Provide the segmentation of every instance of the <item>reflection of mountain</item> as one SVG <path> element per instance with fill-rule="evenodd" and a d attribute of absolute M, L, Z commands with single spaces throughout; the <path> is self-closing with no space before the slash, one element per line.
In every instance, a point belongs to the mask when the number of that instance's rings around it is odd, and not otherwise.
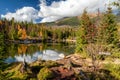
<path fill-rule="evenodd" d="M 63 54 L 59 54 L 59 53 L 53 50 L 44 50 L 42 54 L 42 52 L 37 52 L 32 55 L 27 54 L 25 55 L 26 54 L 21 55 L 23 54 L 19 55 L 13 57 L 15 58 L 10 57 L 5 60 L 5 63 L 20 62 L 23 62 L 25 59 L 25 62 L 30 63 L 35 61 L 39 59 L 44 60 L 54 60 L 61 59 L 65 56 Z"/>

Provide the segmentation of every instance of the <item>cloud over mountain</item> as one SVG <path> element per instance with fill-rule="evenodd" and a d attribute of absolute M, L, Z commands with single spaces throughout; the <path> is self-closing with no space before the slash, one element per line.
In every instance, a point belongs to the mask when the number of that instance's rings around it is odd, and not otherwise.
<path fill-rule="evenodd" d="M 40 5 L 39 3 L 40 9 L 41 10 L 37 10 L 32 7 L 24 7 L 20 9 L 19 9 L 14 13 L 7 12 L 9 13 L 6 14 L 1 16 L 4 17 L 10 20 L 13 16 L 15 19 L 15 20 L 20 21 L 26 21 L 30 22 L 32 19 L 35 23 L 36 21 L 36 20 L 41 18 L 43 19 L 39 22 L 50 22 L 55 21 L 62 18 L 67 17 L 77 16 L 83 13 L 83 10 L 86 8 L 88 12 L 96 12 L 99 7 L 100 11 L 104 11 L 105 9 L 105 5 L 107 5 L 109 1 L 110 0 L 68 0 L 64 1 L 54 2 L 49 6 L 46 5 L 46 1 L 44 0 L 40 0 Z M 111 0 L 111 2 L 114 1 L 118 1 L 116 0 Z"/>

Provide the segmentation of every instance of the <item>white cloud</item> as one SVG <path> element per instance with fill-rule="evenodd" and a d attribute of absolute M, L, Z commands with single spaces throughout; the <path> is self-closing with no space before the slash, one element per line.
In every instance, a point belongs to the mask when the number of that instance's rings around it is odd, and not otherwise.
<path fill-rule="evenodd" d="M 82 14 L 84 9 L 87 8 L 87 11 L 90 12 L 96 12 L 98 8 L 102 11 L 106 10 L 105 9 L 105 5 L 108 4 L 109 0 L 68 0 L 64 1 L 54 2 L 49 6 L 46 5 L 46 1 L 44 0 L 40 0 L 41 4 L 38 6 L 40 6 L 40 10 L 39 11 L 35 9 L 32 7 L 24 7 L 20 9 L 19 9 L 14 13 L 10 13 L 10 12 L 5 15 L 1 15 L 1 17 L 4 17 L 8 19 L 12 19 L 13 16 L 16 19 L 14 20 L 21 21 L 26 21 L 30 22 L 32 19 L 34 22 L 38 19 L 43 18 L 42 21 L 39 22 L 50 22 L 55 21 L 62 18 L 67 17 L 77 16 L 81 14 Z M 116 0 L 110 0 L 111 2 L 114 1 L 118 1 Z"/>
<path fill-rule="evenodd" d="M 52 6 L 46 6 L 45 2 L 42 0 L 42 4 L 41 2 L 40 7 L 41 8 L 39 12 L 39 17 L 43 17 L 43 20 L 40 22 L 46 22 L 57 21 L 55 20 L 60 19 L 64 17 L 70 17 L 79 15 L 84 12 L 83 11 L 86 7 L 88 11 L 89 12 L 94 12 L 98 10 L 96 9 L 100 8 L 101 11 L 105 10 L 105 5 L 107 5 L 109 1 L 110 0 L 69 0 L 57 2 L 54 2 L 50 5 Z M 116 0 L 112 0 L 110 1 L 114 1 Z"/>
<path fill-rule="evenodd" d="M 1 17 L 5 17 L 6 19 L 10 20 L 14 17 L 15 20 L 18 21 L 26 21 L 30 22 L 32 19 L 35 23 L 35 20 L 39 18 L 38 15 L 38 11 L 36 10 L 32 7 L 24 7 L 22 8 L 15 11 L 17 12 L 13 13 L 9 12 L 5 15 L 1 15 Z"/>

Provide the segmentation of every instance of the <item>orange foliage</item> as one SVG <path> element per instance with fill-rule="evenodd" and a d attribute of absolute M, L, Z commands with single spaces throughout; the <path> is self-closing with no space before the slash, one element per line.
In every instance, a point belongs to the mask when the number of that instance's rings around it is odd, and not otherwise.
<path fill-rule="evenodd" d="M 41 31 L 37 34 L 41 37 L 43 36 L 43 35 Z"/>
<path fill-rule="evenodd" d="M 22 31 L 22 39 L 26 39 L 27 37 L 26 30 L 24 28 Z"/>
<path fill-rule="evenodd" d="M 25 54 L 27 50 L 27 46 L 22 44 L 22 46 L 21 44 L 18 48 L 18 54 Z"/>
<path fill-rule="evenodd" d="M 18 28 L 18 35 L 22 36 L 21 37 L 21 39 L 26 39 L 27 38 L 27 34 L 25 29 L 21 29 L 20 26 L 19 24 L 17 28 Z"/>
<path fill-rule="evenodd" d="M 2 25 L 2 21 L 0 21 L 0 25 Z"/>
<path fill-rule="evenodd" d="M 20 47 L 18 47 L 18 54 L 22 54 L 22 51 Z"/>

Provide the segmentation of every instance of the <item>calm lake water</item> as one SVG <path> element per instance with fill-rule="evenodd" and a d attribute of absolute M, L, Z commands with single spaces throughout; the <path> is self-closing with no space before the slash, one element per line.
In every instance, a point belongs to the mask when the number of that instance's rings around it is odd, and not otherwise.
<path fill-rule="evenodd" d="M 5 63 L 21 62 L 26 61 L 24 62 L 30 63 L 40 59 L 43 60 L 53 60 L 62 59 L 64 56 L 74 53 L 75 48 L 75 44 L 73 43 L 48 43 L 44 44 L 11 44 L 6 46 L 7 54 L 5 55 L 7 55 L 5 59 L 4 60 Z"/>

